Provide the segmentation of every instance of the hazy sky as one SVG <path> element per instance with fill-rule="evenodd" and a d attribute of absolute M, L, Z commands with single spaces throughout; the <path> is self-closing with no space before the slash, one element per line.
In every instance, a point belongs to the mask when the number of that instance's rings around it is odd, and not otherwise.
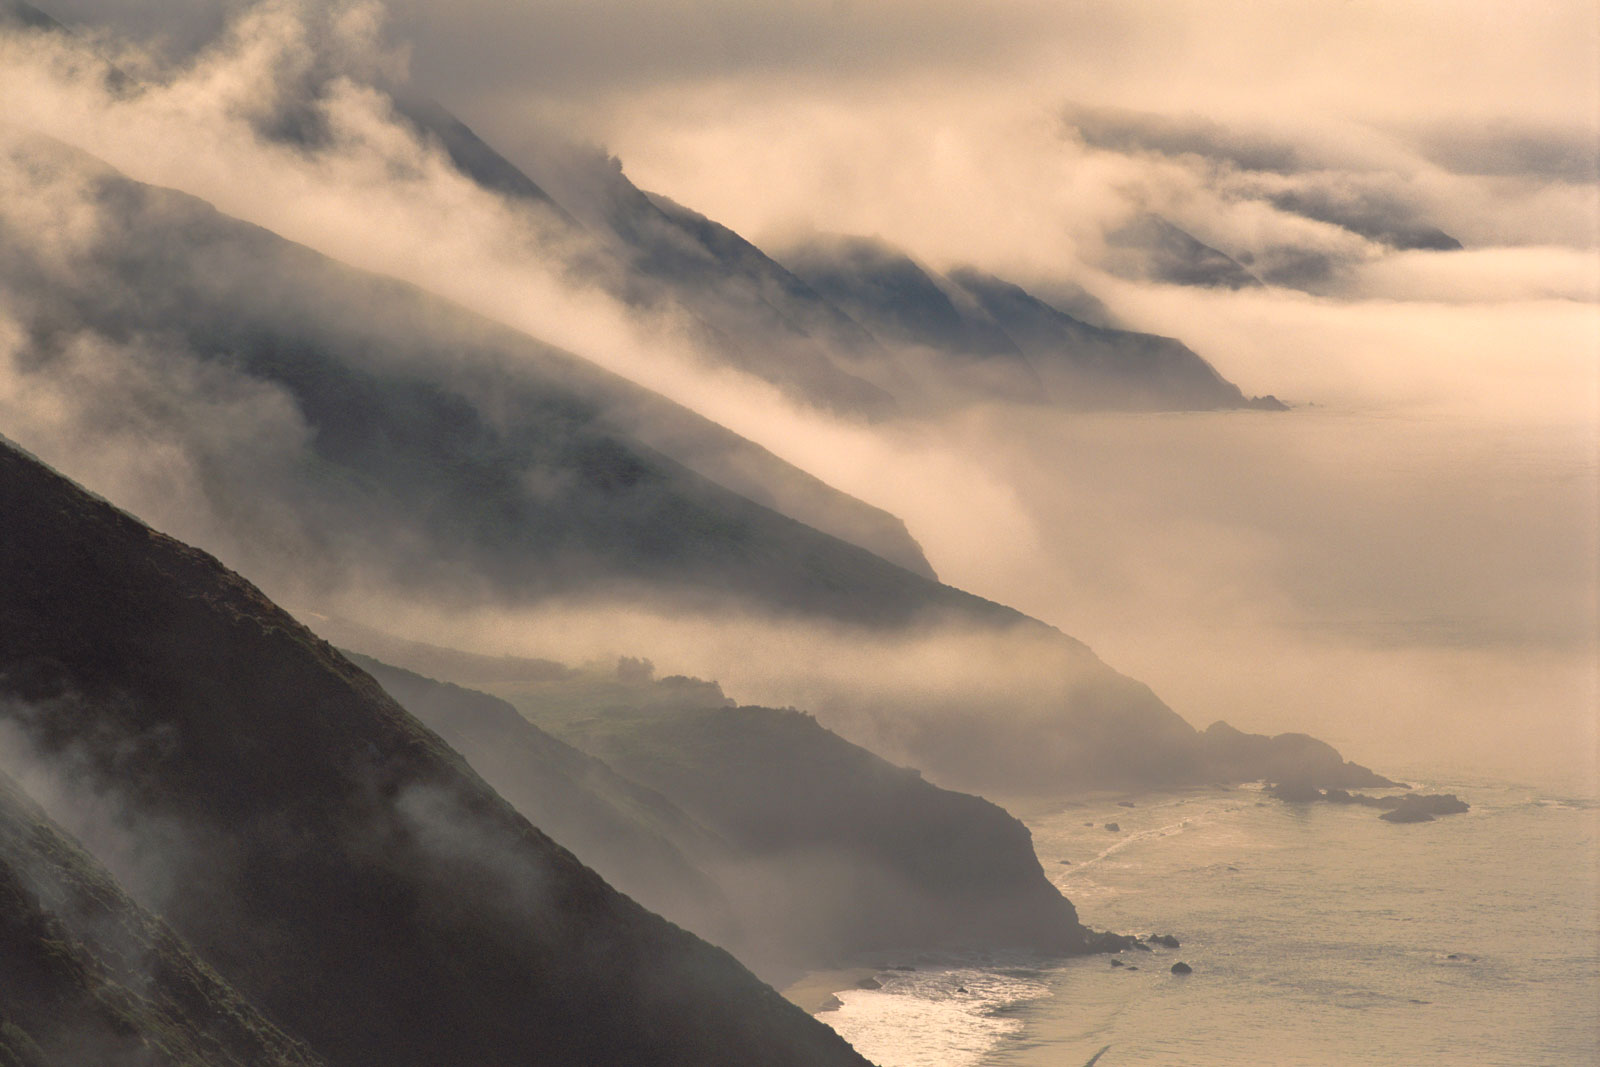
<path fill-rule="evenodd" d="M 1277 436 L 1253 416 L 1129 429 L 1115 420 L 1072 426 L 1005 423 L 873 431 L 791 408 L 760 387 L 687 373 L 632 337 L 613 309 L 576 307 L 518 257 L 497 208 L 390 136 L 369 96 L 336 92 L 356 154 L 318 162 L 243 141 L 229 118 L 273 85 L 281 46 L 232 49 L 147 102 L 146 127 L 84 120 L 75 142 L 146 180 L 178 186 L 339 258 L 403 276 L 614 367 L 717 419 L 839 487 L 903 516 L 945 578 L 1031 611 L 1084 638 L 1199 724 L 1224 716 L 1263 730 L 1312 723 L 1376 762 L 1467 710 L 1484 731 L 1473 752 L 1493 757 L 1520 715 L 1547 715 L 1544 748 L 1594 770 L 1595 462 L 1600 290 L 1600 19 L 1592 3 L 1306 2 L 696 2 L 395 2 L 367 69 L 409 74 L 534 173 L 550 125 L 607 145 L 634 179 L 758 238 L 804 227 L 882 234 L 932 264 L 971 261 L 1027 280 L 1075 276 L 1133 325 L 1181 337 L 1249 393 L 1271 392 L 1353 421 Z M 1319 256 L 1333 280 L 1314 294 L 1279 288 L 1232 293 L 1136 283 L 1095 269 L 1105 230 L 1149 209 L 1234 254 Z M 61 0 L 43 5 L 65 19 L 160 34 L 177 53 L 216 37 L 233 0 Z M 1464 253 L 1396 252 L 1364 230 L 1436 225 L 1467 245 Z M 1482 441 L 1526 442 L 1535 478 L 1513 463 L 1477 463 Z M 1382 677 L 1407 696 L 1405 729 L 1356 682 Z M 378 7 L 338 4 L 344 42 L 383 22 Z M 1558 613 L 1539 608 L 1554 589 L 1569 593 Z"/>
<path fill-rule="evenodd" d="M 1590 250 L 1600 243 L 1595 179 L 1600 117 L 1600 28 L 1593 3 L 1295 0 L 1267 4 L 1224 0 L 909 2 L 905 0 L 617 0 L 540 2 L 391 0 L 387 5 L 306 3 L 305 7 L 381 11 L 396 54 L 407 56 L 414 86 L 440 98 L 536 175 L 547 129 L 604 143 L 642 187 L 667 194 L 763 242 L 808 229 L 879 234 L 935 264 L 967 262 L 1025 277 L 1072 276 L 1097 260 L 1104 233 L 1140 211 L 1158 211 L 1227 252 L 1333 270 L 1339 290 L 1361 292 L 1381 257 L 1362 236 L 1283 205 L 1327 204 L 1372 224 L 1436 226 L 1475 249 L 1508 245 Z M 49 7 L 74 22 L 109 22 L 152 35 L 178 50 L 210 39 L 244 0 L 59 0 Z M 1514 288 L 1597 290 L 1591 254 L 1515 265 Z M 1505 263 L 1484 270 L 1499 286 Z"/>

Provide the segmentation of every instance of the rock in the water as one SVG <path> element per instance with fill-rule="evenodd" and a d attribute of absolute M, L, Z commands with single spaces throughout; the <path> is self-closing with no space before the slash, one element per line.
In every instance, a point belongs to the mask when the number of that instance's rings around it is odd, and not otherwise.
<path fill-rule="evenodd" d="M 1109 822 L 1103 825 L 1107 831 L 1114 832 L 1120 832 L 1120 827 L 1118 823 L 1114 822 Z"/>
<path fill-rule="evenodd" d="M 1379 804 L 1390 809 L 1378 817 L 1387 821 L 1400 823 L 1429 822 L 1436 816 L 1462 813 L 1469 810 L 1469 806 L 1452 794 L 1412 794 L 1402 796 L 1381 798 Z"/>
<path fill-rule="evenodd" d="M 1171 968 L 1171 973 L 1175 975 L 1187 975 L 1192 973 L 1192 968 L 1186 962 L 1180 961 L 1173 964 Z"/>
<path fill-rule="evenodd" d="M 855 984 L 857 989 L 870 990 L 874 990 L 881 989 L 883 985 L 874 978 L 869 976 L 858 980 Z"/>
<path fill-rule="evenodd" d="M 1314 802 L 1324 799 L 1324 793 L 1312 783 L 1302 780 L 1292 780 L 1269 785 L 1266 790 L 1267 794 L 1277 799 L 1295 803 Z"/>
<path fill-rule="evenodd" d="M 1072 861 L 1065 859 L 1060 859 L 1059 862 L 1062 865 L 1072 865 Z"/>
<path fill-rule="evenodd" d="M 1137 805 L 1131 801 L 1119 801 L 1117 805 L 1127 808 L 1133 808 Z"/>
<path fill-rule="evenodd" d="M 1433 821 L 1435 817 L 1427 811 L 1415 806 L 1402 805 L 1379 815 L 1379 819 L 1396 823 L 1417 823 Z"/>
<path fill-rule="evenodd" d="M 1410 795 L 1383 797 L 1377 801 L 1377 805 L 1395 810 L 1406 809 L 1425 812 L 1434 816 L 1464 813 L 1470 810 L 1469 806 L 1453 794 L 1408 794 Z"/>
<path fill-rule="evenodd" d="M 1114 958 L 1110 960 L 1110 965 L 1113 967 L 1124 967 L 1125 965 L 1124 961 Z"/>
<path fill-rule="evenodd" d="M 1172 935 L 1168 934 L 1154 935 L 1146 939 L 1151 943 L 1174 949 L 1180 947 L 1180 943 L 1178 939 Z"/>
<path fill-rule="evenodd" d="M 829 994 L 817 1009 L 817 1014 L 838 1010 L 843 1007 L 843 1003 L 834 994 Z"/>
<path fill-rule="evenodd" d="M 1356 805 L 1387 809 L 1379 818 L 1398 823 L 1429 822 L 1435 816 L 1466 812 L 1470 807 L 1453 794 L 1412 794 L 1377 797 L 1333 787 L 1324 790 L 1305 780 L 1289 780 L 1266 787 L 1266 794 L 1280 800 L 1296 803 L 1322 801 L 1342 805 Z"/>

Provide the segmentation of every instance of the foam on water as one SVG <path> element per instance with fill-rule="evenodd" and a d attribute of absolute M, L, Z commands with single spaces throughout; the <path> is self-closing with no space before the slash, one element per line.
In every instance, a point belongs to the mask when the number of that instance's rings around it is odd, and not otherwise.
<path fill-rule="evenodd" d="M 819 1016 L 874 1062 L 887 1067 L 975 1067 L 1005 1039 L 1023 1029 L 1014 1009 L 1021 1003 L 1048 995 L 1051 990 L 1039 971 L 1018 967 L 1005 967 L 994 960 L 984 965 L 931 965 L 912 971 L 893 970 L 879 973 L 880 990 L 847 990 L 836 994 L 843 1006 Z"/>
<path fill-rule="evenodd" d="M 1444 779 L 1427 787 L 1457 793 L 1473 805 L 1472 812 L 1410 827 L 1384 823 L 1367 808 L 1284 804 L 1244 789 L 1137 798 L 1136 806 L 1079 805 L 1028 819 L 1044 869 L 1091 926 L 1133 933 L 1174 933 L 1183 947 L 1123 954 L 1115 968 L 1106 955 L 1017 966 L 1017 960 L 967 960 L 879 974 L 883 989 L 844 992 L 842 1009 L 821 1016 L 882 1067 L 1078 1067 L 1109 1045 L 1098 1067 L 1167 1063 L 1355 1066 L 1423 1062 L 1467 1065 L 1600 1064 L 1600 802 L 1492 782 Z M 1179 958 L 1195 967 L 1189 977 L 1169 973 Z M 1109 843 L 1111 820 L 1124 828 Z"/>

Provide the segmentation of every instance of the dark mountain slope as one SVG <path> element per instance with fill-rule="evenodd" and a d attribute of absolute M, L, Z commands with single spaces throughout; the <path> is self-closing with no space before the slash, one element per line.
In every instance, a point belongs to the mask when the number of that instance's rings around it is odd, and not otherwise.
<path fill-rule="evenodd" d="M 321 1062 L 308 1049 L 284 1035 L 192 953 L 167 926 L 133 902 L 104 868 L 66 835 L 8 778 L 0 773 L 0 1064 L 12 1067 L 314 1067 Z"/>
<path fill-rule="evenodd" d="M 1024 826 L 987 801 L 937 788 L 909 770 L 890 765 L 796 712 L 731 706 L 714 685 L 651 680 L 644 665 L 623 663 L 613 678 L 575 671 L 521 701 L 528 712 L 608 762 L 569 748 L 493 697 L 354 656 L 405 707 L 434 728 L 522 812 L 601 871 L 647 905 L 700 931 L 706 920 L 737 914 L 737 926 L 725 922 L 718 941 L 775 981 L 869 951 L 1022 947 L 1049 952 L 1081 952 L 1101 943 L 1081 928 L 1071 905 L 1044 879 Z M 697 885 L 659 855 L 692 856 L 721 887 L 689 894 Z"/>
<path fill-rule="evenodd" d="M 1166 219 L 1153 215 L 1141 215 L 1108 235 L 1104 267 L 1128 277 L 1172 284 L 1217 288 L 1238 289 L 1259 287 L 1264 283 L 1242 264 L 1223 252 L 1204 243 Z"/>
<path fill-rule="evenodd" d="M 1016 285 L 974 269 L 959 268 L 944 276 L 934 275 L 903 252 L 873 238 L 817 236 L 780 254 L 796 273 L 899 351 L 897 396 L 921 392 L 924 402 L 951 404 L 994 396 L 1088 410 L 1195 410 L 1281 405 L 1247 399 L 1198 355 L 1175 339 L 1090 325 L 1050 305 Z"/>
<path fill-rule="evenodd" d="M 630 714 L 619 709 L 566 724 L 565 735 L 630 777 L 660 791 L 736 845 L 747 864 L 733 877 L 754 938 L 767 938 L 767 952 L 812 966 L 874 950 L 948 948 L 985 950 L 1003 947 L 1070 953 L 1090 951 L 1101 942 L 1079 925 L 1074 907 L 1045 879 L 1025 827 L 994 804 L 975 796 L 937 788 L 912 769 L 894 766 L 820 726 L 813 717 L 791 709 L 704 706 Z"/>
<path fill-rule="evenodd" d="M 346 655 L 375 678 L 391 696 L 462 755 L 483 778 L 535 825 L 578 855 L 615 887 L 657 912 L 726 947 L 736 948 L 739 934 L 730 905 L 715 882 L 696 864 L 729 860 L 729 845 L 660 794 L 621 776 L 598 759 L 541 730 L 504 701 L 484 693 L 438 681 L 352 652 Z"/>
<path fill-rule="evenodd" d="M 754 287 L 791 330 L 813 338 L 833 352 L 860 353 L 876 350 L 876 338 L 846 314 L 748 240 L 727 227 L 687 207 L 659 194 L 647 194 L 648 200 L 672 225 L 710 253 L 718 267 L 708 281 L 738 281 Z"/>
<path fill-rule="evenodd" d="M 727 227 L 661 195 L 646 193 L 632 184 L 616 160 L 597 152 L 551 146 L 543 160 L 559 202 L 572 206 L 587 234 L 602 244 L 584 272 L 636 306 L 672 301 L 693 311 L 705 329 L 700 341 L 720 360 L 783 386 L 820 406 L 871 413 L 884 410 L 889 397 L 904 411 L 923 407 L 934 369 L 953 376 L 947 387 L 1018 399 L 1038 397 L 1040 384 L 1025 343 L 989 310 L 975 306 L 956 279 L 936 279 L 898 249 L 866 238 L 817 238 L 784 250 L 777 261 Z M 1069 319 L 1077 328 L 1052 330 L 1045 371 L 1053 401 L 1083 408 L 1206 408 L 1244 406 L 1245 399 L 1202 360 L 1178 342 L 1118 331 L 1084 334 L 1094 327 Z M 549 193 L 436 104 L 406 109 L 414 121 L 441 139 L 459 169 L 486 187 L 550 205 Z M 902 366 L 884 347 L 921 346 L 956 359 L 955 367 Z M 1164 271 L 1180 259 L 1188 266 L 1201 246 L 1167 249 L 1187 236 L 1173 228 L 1158 235 Z M 1062 364 L 1084 371 L 1068 382 Z"/>
<path fill-rule="evenodd" d="M 483 187 L 509 196 L 533 202 L 548 210 L 557 222 L 576 228 L 580 225 L 567 213 L 535 182 L 485 142 L 467 125 L 434 100 L 414 96 L 395 99 L 396 110 L 419 131 L 435 139 L 446 151 L 455 167 Z"/>
<path fill-rule="evenodd" d="M 0 257 L 0 281 L 31 335 L 29 373 L 70 375 L 75 347 L 86 332 L 147 356 L 119 373 L 148 375 L 151 388 L 101 397 L 113 425 L 147 420 L 199 450 L 196 432 L 224 418 L 204 403 L 260 396 L 287 398 L 306 435 L 191 457 L 237 543 L 262 552 L 260 529 L 299 524 L 298 544 L 271 546 L 280 557 L 246 556 L 237 561 L 262 575 L 283 571 L 283 555 L 324 560 L 328 581 L 354 556 L 420 589 L 494 586 L 497 597 L 524 602 L 555 592 L 664 593 L 710 601 L 740 599 L 763 609 L 903 620 L 929 605 L 987 612 L 976 600 L 927 580 L 932 571 L 898 520 L 843 496 L 700 418 L 586 363 L 401 284 L 355 271 L 218 213 L 193 198 L 142 186 L 100 170 L 89 183 L 101 228 L 92 244 L 67 269 L 34 254 L 27 234 L 17 234 Z M 765 497 L 882 551 L 915 573 L 742 498 L 646 446 L 623 425 L 670 447 L 680 447 L 713 473 L 766 487 Z M 164 376 L 198 380 L 201 395 L 176 405 L 164 391 Z"/>
<path fill-rule="evenodd" d="M 1062 406 L 1092 409 L 1162 409 L 1180 407 L 1191 409 L 1255 407 L 1281 411 L 1284 406 L 1273 398 L 1247 398 L 1203 359 L 1177 339 L 1090 325 L 1036 298 L 1018 286 L 972 268 L 952 270 L 948 278 L 972 296 L 985 313 L 1012 340 L 1041 379 L 1049 398 Z"/>
<path fill-rule="evenodd" d="M 892 396 L 849 371 L 837 357 L 839 353 L 876 345 L 871 336 L 753 245 L 725 227 L 667 199 L 646 194 L 627 178 L 619 161 L 599 151 L 570 145 L 550 145 L 539 163 L 540 182 L 581 225 L 595 243 L 591 260 L 580 256 L 574 265 L 579 272 L 636 308 L 683 308 L 697 326 L 696 341 L 713 363 L 725 363 L 775 383 L 793 397 L 830 410 L 866 416 L 884 415 L 895 409 Z M 462 170 L 475 179 L 492 182 L 499 166 L 486 170 L 469 161 Z"/>
<path fill-rule="evenodd" d="M 888 342 L 916 344 L 968 357 L 1019 356 L 1015 343 L 995 324 L 956 305 L 949 290 L 904 252 L 876 238 L 820 235 L 781 252 L 789 268 Z"/>
<path fill-rule="evenodd" d="M 65 821 L 94 848 L 116 846 L 129 860 L 118 874 L 230 982 L 334 1065 L 544 1064 L 854 1064 L 863 1062 L 832 1031 L 795 1010 L 731 959 L 623 897 L 522 818 L 437 737 L 401 710 L 376 683 L 213 559 L 143 526 L 8 445 L 0 447 L 0 711 L 71 796 L 95 797 L 114 819 Z"/>
<path fill-rule="evenodd" d="M 66 32 L 64 26 L 57 20 L 48 14 L 22 0 L 0 0 L 0 27 L 8 25 L 17 26 L 32 30 L 40 30 L 52 32 Z"/>
<path fill-rule="evenodd" d="M 1284 192 L 1271 197 L 1270 202 L 1277 209 L 1340 227 L 1398 250 L 1460 251 L 1464 247 L 1458 239 L 1417 217 L 1415 209 L 1384 196 L 1368 194 L 1355 190 L 1310 189 Z"/>

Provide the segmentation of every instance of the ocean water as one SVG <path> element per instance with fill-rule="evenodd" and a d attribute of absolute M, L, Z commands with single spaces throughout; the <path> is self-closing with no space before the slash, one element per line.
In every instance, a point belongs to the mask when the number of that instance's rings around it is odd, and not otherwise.
<path fill-rule="evenodd" d="M 1417 781 L 1429 791 L 1455 792 L 1472 805 L 1471 812 L 1413 826 L 1384 823 L 1370 808 L 1281 804 L 1250 787 L 1134 797 L 1057 806 L 1024 814 L 1045 871 L 1093 927 L 1132 933 L 1172 933 L 1182 947 L 1104 956 L 1061 961 L 992 957 L 884 961 L 917 970 L 883 970 L 880 989 L 842 991 L 842 1008 L 819 1015 L 882 1067 L 1056 1067 L 1096 1062 L 1102 1067 L 1161 1064 L 1292 1065 L 1600 1065 L 1600 802 L 1487 779 Z M 1178 959 L 1193 966 L 1188 977 L 1169 973 Z"/>

